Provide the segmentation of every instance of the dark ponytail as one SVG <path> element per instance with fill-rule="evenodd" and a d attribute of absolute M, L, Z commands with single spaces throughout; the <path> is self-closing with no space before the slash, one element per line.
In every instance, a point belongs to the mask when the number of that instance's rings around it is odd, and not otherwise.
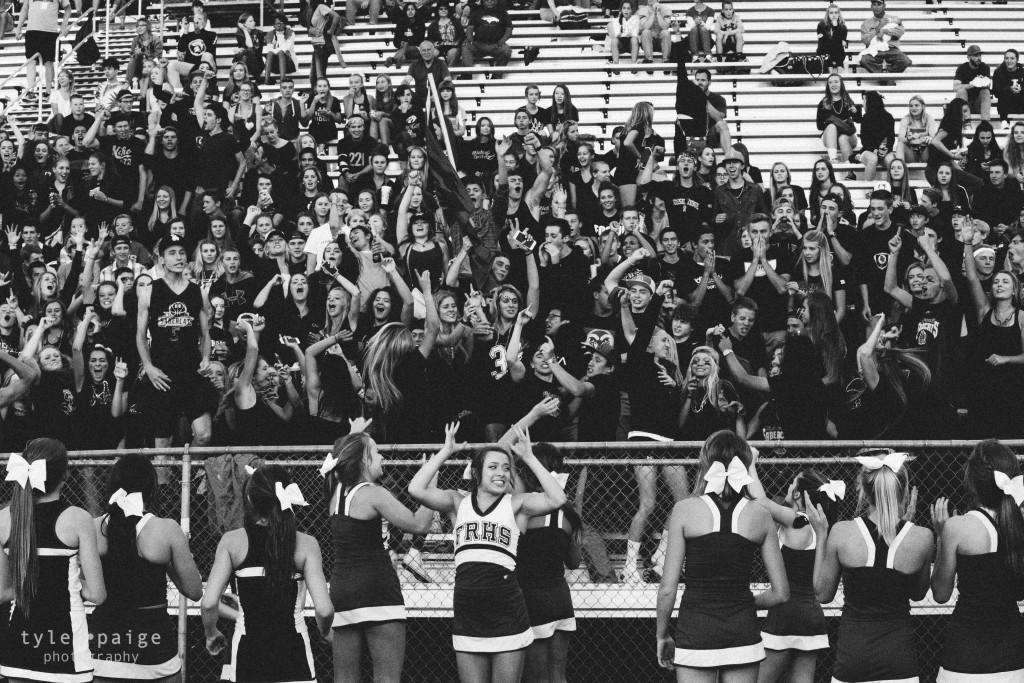
<path fill-rule="evenodd" d="M 810 468 L 804 470 L 797 476 L 794 494 L 797 498 L 798 504 L 803 505 L 803 494 L 807 494 L 812 505 L 820 506 L 825 513 L 830 529 L 838 520 L 840 500 L 833 501 L 825 492 L 818 490 L 822 486 L 830 482 L 818 469 Z"/>
<path fill-rule="evenodd" d="M 374 442 L 372 438 L 364 432 L 356 432 L 340 438 L 336 440 L 329 456 L 337 460 L 335 466 L 324 474 L 324 499 L 330 503 L 336 487 L 341 486 L 343 490 L 355 485 L 360 481 L 366 459 L 370 456 Z"/>
<path fill-rule="evenodd" d="M 31 605 L 36 594 L 38 575 L 37 536 L 34 517 L 36 492 L 29 481 L 23 487 L 15 483 L 10 505 L 11 527 L 8 546 L 14 584 L 15 603 L 25 617 L 29 618 Z M 28 442 L 22 455 L 29 463 L 41 460 L 46 460 L 46 473 L 45 494 L 50 494 L 60 486 L 66 476 L 68 465 L 66 447 L 60 441 L 49 438 L 39 438 Z"/>
<path fill-rule="evenodd" d="M 104 564 L 105 579 L 109 584 L 122 586 L 127 589 L 127 596 L 132 595 L 133 577 L 140 561 L 136 541 L 136 526 L 141 516 L 128 516 L 120 504 L 108 504 L 107 514 L 100 527 L 100 531 L 107 539 L 107 560 Z M 143 511 L 153 508 L 157 487 L 157 473 L 149 458 L 138 452 L 121 457 L 112 468 L 107 488 L 108 499 L 121 488 L 128 494 L 141 493 L 143 501 Z"/>
<path fill-rule="evenodd" d="M 248 480 L 246 487 L 246 499 L 248 516 L 266 520 L 267 536 L 266 540 L 264 569 L 268 584 L 269 595 L 283 600 L 287 595 L 287 589 L 295 572 L 294 557 L 296 545 L 297 527 L 294 512 L 289 509 L 282 510 L 276 494 L 276 485 L 279 481 L 286 488 L 293 480 L 287 469 L 274 465 L 266 465 L 257 469 Z"/>
<path fill-rule="evenodd" d="M 998 552 L 1002 555 L 1007 566 L 1018 580 L 1024 578 L 1024 516 L 1013 498 L 1001 490 L 996 483 L 994 472 L 1000 472 L 1011 479 L 1022 473 L 1016 457 L 1010 449 L 994 439 L 977 442 L 968 460 L 965 471 L 964 485 L 972 506 L 980 506 L 994 510 L 999 539 Z"/>

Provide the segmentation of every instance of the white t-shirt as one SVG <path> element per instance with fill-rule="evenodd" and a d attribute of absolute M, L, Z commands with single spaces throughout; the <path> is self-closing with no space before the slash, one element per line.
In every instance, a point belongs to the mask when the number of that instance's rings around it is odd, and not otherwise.
<path fill-rule="evenodd" d="M 307 238 L 304 250 L 304 253 L 308 253 L 313 254 L 316 258 L 316 268 L 319 268 L 323 262 L 323 253 L 326 246 L 336 239 L 329 223 L 325 223 L 312 230 Z M 338 237 L 343 237 L 347 243 L 348 229 L 347 225 L 343 225 Z"/>

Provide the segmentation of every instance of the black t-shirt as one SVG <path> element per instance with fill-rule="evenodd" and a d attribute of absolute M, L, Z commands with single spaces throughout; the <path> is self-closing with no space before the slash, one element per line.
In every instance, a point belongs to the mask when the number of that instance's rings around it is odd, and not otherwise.
<path fill-rule="evenodd" d="M 888 229 L 879 230 L 873 226 L 860 231 L 858 248 L 854 253 L 854 263 L 856 270 L 858 283 L 868 287 L 869 303 L 873 312 L 882 312 L 890 309 L 891 300 L 883 291 L 884 280 L 890 254 L 889 241 L 898 233 L 898 227 L 892 223 Z"/>
<path fill-rule="evenodd" d="M 615 441 L 621 409 L 620 391 L 614 373 L 595 376 L 588 380 L 595 388 L 594 395 L 584 399 L 579 410 L 578 441 Z"/>
<path fill-rule="evenodd" d="M 948 300 L 935 303 L 914 298 L 911 308 L 903 318 L 900 344 L 906 348 L 924 349 L 926 361 L 932 373 L 932 387 L 939 391 L 945 391 L 947 384 L 952 378 L 953 346 L 959 337 L 961 326 L 961 314 L 959 306 Z"/>
<path fill-rule="evenodd" d="M 197 184 L 208 190 L 214 188 L 225 189 L 234 179 L 238 166 L 236 155 L 241 151 L 235 137 L 229 132 L 222 131 L 214 135 L 206 136 L 195 156 L 196 164 Z"/>
<path fill-rule="evenodd" d="M 199 30 L 184 34 L 178 40 L 176 49 L 184 54 L 184 60 L 192 64 L 199 64 L 204 53 L 214 54 L 217 40 L 217 34 L 211 31 Z"/>
<path fill-rule="evenodd" d="M 754 300 L 759 306 L 757 320 L 759 328 L 766 333 L 786 329 L 788 293 L 779 293 L 769 279 L 763 266 L 758 265 L 752 282 L 745 295 Z M 752 250 L 744 249 L 734 255 L 730 262 L 729 278 L 734 284 L 744 276 L 753 260 Z M 769 247 L 766 255 L 768 263 L 779 276 L 789 275 L 791 258 L 786 252 L 775 247 Z"/>
<path fill-rule="evenodd" d="M 370 159 L 377 150 L 382 149 L 382 145 L 368 135 L 364 135 L 361 139 L 357 141 L 346 135 L 338 144 L 338 162 L 343 169 L 347 166 L 349 172 L 360 171 L 370 163 Z"/>
<path fill-rule="evenodd" d="M 59 130 L 59 134 L 70 138 L 73 134 L 76 127 L 81 126 L 85 126 L 86 130 L 90 129 L 95 120 L 91 114 L 84 112 L 81 120 L 77 120 L 70 114 L 63 119 Z"/>
<path fill-rule="evenodd" d="M 557 442 L 562 440 L 562 432 L 568 412 L 568 407 L 566 399 L 557 380 L 545 381 L 536 376 L 531 369 L 527 369 L 526 375 L 519 383 L 515 384 L 515 392 L 518 405 L 518 415 L 524 414 L 543 399 L 552 398 L 558 398 L 561 403 L 561 413 L 556 417 L 544 416 L 530 428 L 531 439 L 539 441 Z"/>
<path fill-rule="evenodd" d="M 385 418 L 388 441 L 395 443 L 431 443 L 437 438 L 436 430 L 437 426 L 436 421 L 432 419 L 434 402 L 431 398 L 431 387 L 429 365 L 418 349 L 413 348 L 400 360 L 394 376 L 395 383 L 402 396 L 400 401 Z"/>
<path fill-rule="evenodd" d="M 149 310 L 148 329 L 151 339 L 150 354 L 154 365 L 163 370 L 196 371 L 201 360 L 199 345 L 201 335 L 200 314 L 203 308 L 202 293 L 197 285 L 190 282 L 180 294 L 175 293 L 161 277 L 153 282 Z"/>
<path fill-rule="evenodd" d="M 731 304 L 720 291 L 716 285 L 713 277 L 709 277 L 706 287 L 706 292 L 698 310 L 698 321 L 695 332 L 703 335 L 703 330 L 717 324 L 728 324 L 731 308 Z M 678 295 L 690 298 L 702 281 L 704 272 L 704 264 L 695 262 L 692 258 L 682 258 L 679 264 L 682 277 L 676 281 L 676 289 Z M 728 281 L 729 260 L 722 257 L 716 257 L 716 272 Z"/>
<path fill-rule="evenodd" d="M 255 278 L 247 274 L 241 279 L 233 283 L 227 281 L 226 277 L 222 276 L 211 286 L 210 297 L 221 296 L 225 301 L 225 321 L 232 321 L 241 313 L 254 311 L 253 303 L 260 290 L 261 286 Z"/>
<path fill-rule="evenodd" d="M 174 189 L 176 198 L 180 201 L 186 191 L 191 191 L 195 189 L 194 172 L 194 165 L 188 155 L 181 151 L 175 158 L 167 158 L 162 151 L 157 150 L 155 155 L 145 155 L 142 160 L 142 164 L 153 174 L 153 187 L 168 186 Z"/>
<path fill-rule="evenodd" d="M 682 232 L 679 236 L 681 242 L 695 241 L 699 237 L 698 229 L 702 222 L 711 224 L 713 216 L 713 197 L 710 190 L 695 180 L 693 186 L 688 188 L 670 181 L 652 182 L 642 187 L 649 193 L 662 199 L 665 203 L 669 224 Z"/>
<path fill-rule="evenodd" d="M 103 136 L 99 138 L 100 149 L 115 163 L 120 179 L 120 183 L 125 192 L 129 192 L 128 196 L 134 197 L 138 189 L 139 168 L 145 156 L 145 143 L 133 136 L 123 141 L 115 136 Z"/>

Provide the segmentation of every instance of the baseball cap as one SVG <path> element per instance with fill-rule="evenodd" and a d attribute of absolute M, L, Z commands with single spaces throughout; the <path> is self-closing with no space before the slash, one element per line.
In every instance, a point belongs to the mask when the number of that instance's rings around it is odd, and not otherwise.
<path fill-rule="evenodd" d="M 288 238 L 289 243 L 294 240 L 302 240 L 303 242 L 307 241 L 307 237 L 300 231 L 296 230 L 291 232 Z"/>
<path fill-rule="evenodd" d="M 982 50 L 980 46 L 976 44 L 971 44 L 967 49 L 966 55 L 971 56 L 978 55 L 982 54 Z"/>
<path fill-rule="evenodd" d="M 955 215 L 960 215 L 969 216 L 970 212 L 967 208 L 962 205 L 957 204 L 952 206 L 951 213 Z"/>
<path fill-rule="evenodd" d="M 745 159 L 741 153 L 734 149 L 730 149 L 724 156 L 722 162 L 725 164 L 735 161 L 745 165 Z"/>
<path fill-rule="evenodd" d="M 116 95 L 115 100 L 119 101 L 126 97 L 131 98 L 135 97 L 131 90 L 127 89 L 123 89 L 118 91 Z"/>
<path fill-rule="evenodd" d="M 614 366 L 618 364 L 619 360 L 619 355 L 615 350 L 613 344 L 607 341 L 604 341 L 595 346 L 588 346 L 587 354 L 598 354 L 605 358 L 608 365 Z"/>
<path fill-rule="evenodd" d="M 113 238 L 111 242 L 111 246 L 112 248 L 122 244 L 130 247 L 132 243 L 131 239 L 127 236 L 123 235 L 118 235 Z"/>
<path fill-rule="evenodd" d="M 171 247 L 179 246 L 187 249 L 184 237 L 173 235 L 169 235 L 162 239 L 160 245 L 160 254 L 162 255 Z"/>
<path fill-rule="evenodd" d="M 636 285 L 640 285 L 648 288 L 653 293 L 655 290 L 655 283 L 653 279 L 640 270 L 633 270 L 626 275 L 621 281 L 621 286 L 628 288 Z"/>
<path fill-rule="evenodd" d="M 279 230 L 271 230 L 264 240 L 264 244 L 272 240 L 277 239 L 286 240 L 284 233 Z"/>

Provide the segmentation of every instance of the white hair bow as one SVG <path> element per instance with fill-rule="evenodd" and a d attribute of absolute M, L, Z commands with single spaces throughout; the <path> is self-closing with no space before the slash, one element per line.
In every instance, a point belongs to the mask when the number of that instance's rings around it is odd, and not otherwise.
<path fill-rule="evenodd" d="M 734 491 L 740 492 L 744 486 L 754 482 L 747 469 L 739 457 L 734 456 L 730 462 L 727 469 L 719 460 L 711 465 L 704 477 L 706 483 L 705 492 L 709 493 L 720 494 L 725 490 L 726 481 Z"/>
<path fill-rule="evenodd" d="M 32 488 L 44 493 L 47 478 L 46 459 L 40 459 L 30 463 L 19 453 L 11 453 L 7 465 L 7 472 L 6 481 L 15 481 L 25 490 L 30 483 Z"/>
<path fill-rule="evenodd" d="M 551 471 L 549 472 L 559 485 L 561 487 L 564 489 L 569 477 L 569 473 L 563 473 Z"/>
<path fill-rule="evenodd" d="M 839 499 L 845 499 L 846 487 L 845 481 L 841 480 L 831 480 L 819 486 L 818 490 L 828 496 L 831 501 L 835 502 Z"/>
<path fill-rule="evenodd" d="M 109 504 L 121 507 L 124 513 L 125 517 L 143 516 L 144 512 L 144 504 L 143 497 L 141 492 L 133 492 L 129 494 L 125 489 L 120 488 L 109 498 Z"/>
<path fill-rule="evenodd" d="M 874 456 L 857 456 L 856 458 L 861 465 L 867 469 L 872 471 L 887 467 L 894 473 L 898 473 L 909 456 L 908 453 L 902 452 L 887 453 L 882 459 Z"/>
<path fill-rule="evenodd" d="M 275 494 L 280 503 L 282 510 L 291 510 L 293 505 L 306 506 L 309 505 L 304 498 L 302 493 L 297 484 L 293 482 L 286 487 L 280 482 L 275 482 Z"/>
<path fill-rule="evenodd" d="M 321 476 L 326 478 L 329 473 L 334 470 L 334 469 L 340 461 L 340 458 L 335 458 L 328 454 L 319 469 L 319 472 Z"/>
<path fill-rule="evenodd" d="M 1018 506 L 1024 505 L 1024 476 L 1020 475 L 1012 478 L 1012 479 L 1002 472 L 998 471 L 993 472 L 996 484 L 1005 494 L 1012 497 Z"/>

